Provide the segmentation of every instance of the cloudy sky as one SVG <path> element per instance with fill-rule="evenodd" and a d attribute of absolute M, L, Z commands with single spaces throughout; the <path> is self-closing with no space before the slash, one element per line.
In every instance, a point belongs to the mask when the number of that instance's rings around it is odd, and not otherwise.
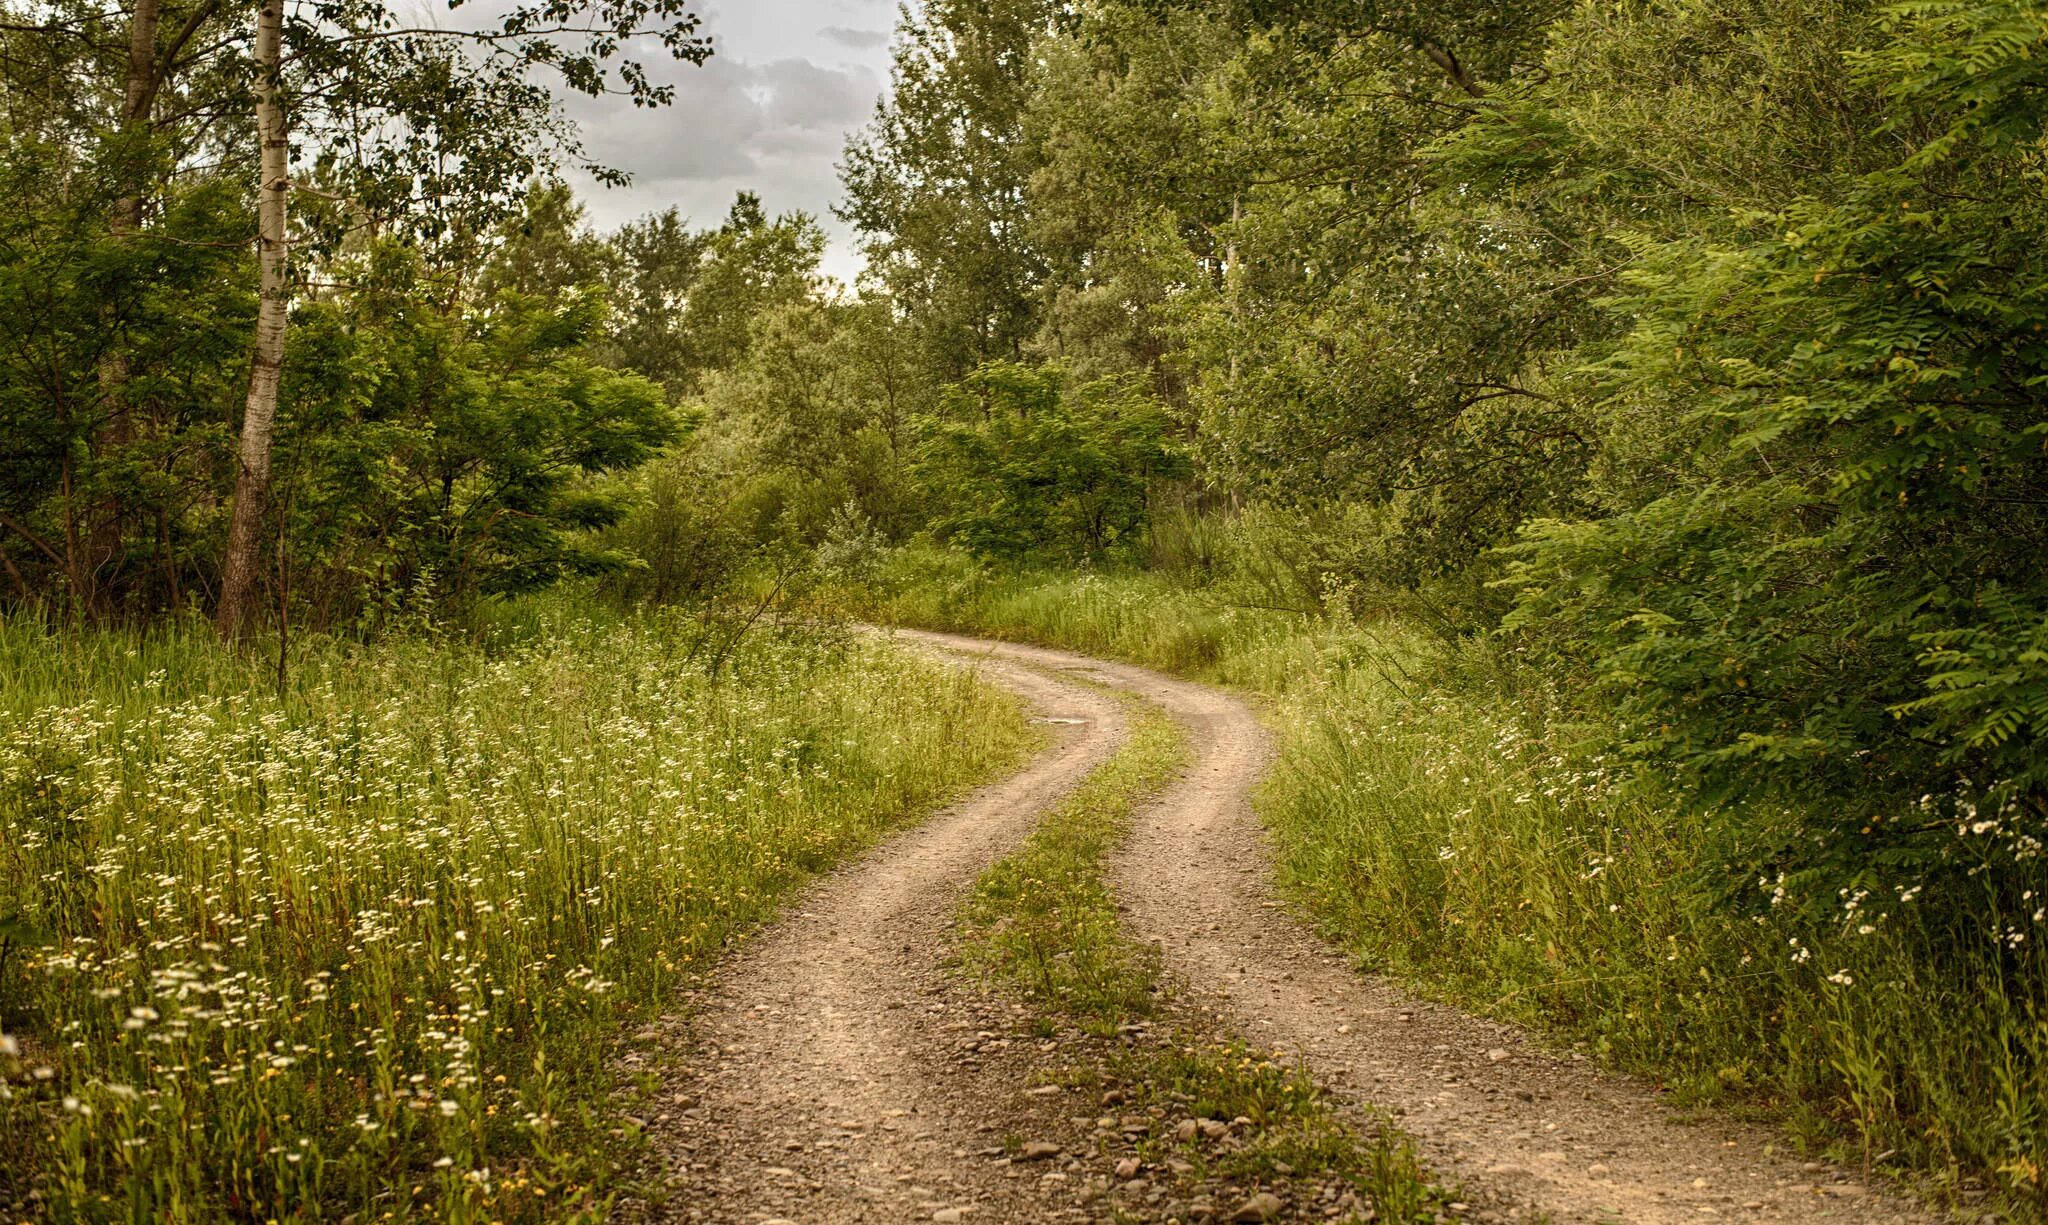
<path fill-rule="evenodd" d="M 588 152 L 597 162 L 631 172 L 630 187 L 609 189 L 579 182 L 594 223 L 602 228 L 674 205 L 701 226 L 721 220 L 737 190 L 756 190 L 770 214 L 799 208 L 817 216 L 832 238 L 825 271 L 848 281 L 859 267 L 848 232 L 828 211 L 839 193 L 835 169 L 847 133 L 867 121 L 888 82 L 889 41 L 896 17 L 896 0 L 711 0 L 699 6 L 716 52 L 702 67 L 663 64 L 658 75 L 676 86 L 676 105 L 658 110 L 637 110 L 622 100 L 572 98 L 567 107 L 582 128 Z"/>

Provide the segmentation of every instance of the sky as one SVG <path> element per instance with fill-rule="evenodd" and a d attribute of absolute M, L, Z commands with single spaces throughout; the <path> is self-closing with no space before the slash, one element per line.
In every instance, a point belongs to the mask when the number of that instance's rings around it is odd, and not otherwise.
<path fill-rule="evenodd" d="M 565 109 L 580 125 L 587 153 L 595 162 L 631 173 L 630 186 L 609 189 L 586 180 L 575 181 L 594 225 L 604 229 L 674 205 L 699 227 L 718 223 L 740 189 L 756 191 L 770 214 L 800 209 L 816 217 L 831 237 L 823 270 L 849 283 L 861 265 L 848 229 L 829 213 L 840 193 L 835 169 L 848 133 L 866 123 L 888 83 L 889 40 L 896 20 L 896 0 L 710 0 L 692 7 L 701 13 L 715 53 L 701 68 L 681 63 L 658 65 L 657 78 L 675 84 L 675 105 L 655 110 L 637 109 L 624 99 L 569 96 Z"/>

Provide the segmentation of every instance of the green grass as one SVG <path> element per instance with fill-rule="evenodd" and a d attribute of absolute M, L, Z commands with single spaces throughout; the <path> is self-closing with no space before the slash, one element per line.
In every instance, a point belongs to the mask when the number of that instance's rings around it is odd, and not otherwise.
<path fill-rule="evenodd" d="M 1371 1220 L 1398 1225 L 1442 1221 L 1444 1204 L 1455 1197 L 1435 1185 L 1421 1166 L 1411 1139 L 1385 1120 L 1375 1120 L 1365 1133 L 1349 1122 L 1303 1068 L 1276 1052 L 1260 1051 L 1242 1041 L 1188 1040 L 1161 1050 L 1142 1049 L 1110 1066 L 1118 1083 L 1139 1088 L 1132 1105 L 1164 1104 L 1170 1114 L 1217 1121 L 1243 1121 L 1243 1147 L 1213 1149 L 1200 1140 L 1157 1135 L 1139 1147 L 1140 1156 L 1153 1165 L 1175 1155 L 1191 1162 L 1198 1178 L 1209 1174 L 1265 1182 L 1278 1178 L 1335 1179 L 1350 1186 L 1372 1210 Z"/>
<path fill-rule="evenodd" d="M 1119 1023 L 1150 1013 L 1158 970 L 1150 950 L 1123 937 L 1102 859 L 1124 836 L 1135 807 L 1164 788 L 1185 761 L 1185 738 L 1176 724 L 1153 708 L 1132 703 L 1129 740 L 1048 814 L 1022 846 L 981 875 L 962 915 L 961 965 L 986 979 L 1009 981 L 1038 1003 L 1081 1020 L 1094 1032 L 1111 1034 Z"/>
<path fill-rule="evenodd" d="M 635 1017 L 658 1009 L 794 885 L 1017 756 L 1029 733 L 1011 700 L 951 669 L 877 646 L 757 636 L 709 677 L 686 632 L 650 621 L 590 622 L 555 606 L 514 610 L 477 642 L 456 638 L 301 643 L 280 697 L 272 662 L 223 651 L 203 628 L 79 635 L 0 623 L 0 917 L 9 941 L 0 979 L 0 1091 L 0 1219 L 184 1222 L 232 1220 L 599 1220 L 633 1137 L 610 1107 L 614 1040 Z"/>
<path fill-rule="evenodd" d="M 1159 1011 L 1161 969 L 1155 952 L 1123 932 L 1103 859 L 1125 838 L 1136 807 L 1163 790 L 1187 760 L 1186 735 L 1169 717 L 1150 705 L 1129 699 L 1130 734 L 1124 746 L 1049 813 L 1020 848 L 984 872 L 961 913 L 959 956 L 964 970 L 1023 995 L 1048 1022 L 1055 1016 L 1104 1037 Z M 1236 1040 L 1191 1031 L 1167 1014 L 1164 1039 L 1119 1050 L 1099 1066 L 1065 1068 L 1054 1075 L 1078 1085 L 1121 1087 L 1125 1110 L 1158 1109 L 1158 1117 L 1240 1121 L 1239 1143 L 1213 1152 L 1200 1138 L 1178 1139 L 1163 1125 L 1140 1143 L 1139 1152 L 1155 1169 L 1168 1156 L 1187 1160 L 1200 1178 L 1213 1175 L 1266 1182 L 1279 1177 L 1328 1178 L 1350 1185 L 1387 1222 L 1434 1221 L 1442 1198 L 1422 1173 L 1410 1143 L 1389 1125 L 1361 1136 L 1300 1066 Z"/>
<path fill-rule="evenodd" d="M 1529 1025 L 1665 1084 L 1679 1101 L 1755 1112 L 1781 1121 L 1801 1146 L 1927 1182 L 1932 1191 L 2022 1220 L 2048 1220 L 2048 925 L 2040 914 L 1997 914 L 1983 898 L 1930 897 L 1873 866 L 1863 896 L 1806 897 L 1772 879 L 1731 882 L 1723 869 L 1724 831 L 1712 812 L 1603 754 L 1604 729 L 1488 644 L 1449 645 L 1391 618 L 1369 622 L 1238 605 L 1217 591 L 1184 589 L 1153 575 L 988 576 L 954 556 L 912 553 L 865 613 L 879 619 L 1064 646 L 1245 687 L 1266 696 L 1281 752 L 1259 806 L 1279 845 L 1281 880 L 1306 913 L 1362 962 L 1431 995 Z"/>

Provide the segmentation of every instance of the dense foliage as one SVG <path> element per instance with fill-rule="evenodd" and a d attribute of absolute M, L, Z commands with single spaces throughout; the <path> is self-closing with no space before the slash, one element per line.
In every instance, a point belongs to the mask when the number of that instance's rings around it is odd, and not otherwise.
<path fill-rule="evenodd" d="M 1687 0 L 1415 6 L 1299 0 L 1049 0 L 990 9 L 935 4 L 911 20 L 899 50 L 899 91 L 849 153 L 846 215 L 873 233 L 876 271 L 908 335 L 926 342 L 932 404 L 1033 396 L 1032 368 L 1155 396 L 1190 467 L 1155 481 L 1129 555 L 1217 585 L 1214 598 L 1345 617 L 1391 607 L 1455 640 L 1487 639 L 1547 692 L 1707 832 L 1682 887 L 1728 925 L 1798 906 L 1810 924 L 1871 928 L 1870 898 L 1915 899 L 1916 950 L 1897 964 L 1943 968 L 1951 987 L 2048 1008 L 2028 947 L 2048 937 L 2041 885 L 2048 842 L 2048 518 L 2048 10 L 2038 3 Z M 1019 557 L 1004 520 L 1056 538 L 1060 502 L 1018 496 L 1055 489 L 1055 444 L 1081 464 L 1117 430 L 1096 426 L 1089 442 L 1038 435 L 1027 463 L 982 461 L 973 516 L 933 503 L 932 530 L 991 557 Z M 2048 1193 L 2036 1119 L 2022 1111 L 1961 1147 L 2024 1201 Z M 1899 1069 L 1870 1071 L 1846 1055 L 1802 1092 L 1891 1095 L 1892 1109 L 1951 1118 L 1963 1107 Z M 2006 1018 L 1987 1057 L 2031 1085 L 2047 1048 L 2030 1023 Z M 941 457 L 976 455 L 974 438 L 941 433 Z"/>
<path fill-rule="evenodd" d="M 2004 877 L 2021 893 L 2047 839 L 2047 592 L 2037 562 L 2048 550 L 2048 387 L 2044 12 L 2038 4 L 1679 3 L 1407 7 L 1189 3 L 1050 5 L 1002 21 L 937 5 L 915 22 L 900 55 L 903 89 L 853 151 L 847 216 L 878 230 L 879 267 L 914 335 L 959 334 L 999 318 L 1025 364 L 1144 382 L 1189 429 L 1200 504 L 1264 502 L 1297 515 L 1303 592 L 1410 590 L 1446 626 L 1504 632 L 1618 715 L 1619 736 L 1636 752 L 1694 776 L 1709 800 L 1773 797 L 1813 816 L 1751 830 L 1741 869 L 1827 870 L 1846 883 L 1872 862 Z M 946 225 L 1009 236 L 1034 282 L 1032 329 L 938 291 L 984 264 L 963 242 L 925 243 L 942 210 Z M 1048 530 L 1059 512 L 1016 498 L 1001 480 L 1052 489 L 1048 474 L 992 464 L 980 515 L 935 521 L 982 552 L 1010 555 L 989 514 Z M 1017 135 L 970 175 L 974 145 L 938 139 L 960 106 Z M 1005 365 L 978 372 L 936 401 L 1027 384 Z M 1013 86 L 1019 23 L 1030 26 L 1035 89 Z M 1093 443 L 1059 448 L 1085 466 Z"/>
<path fill-rule="evenodd" d="M 601 236 L 548 169 L 578 155 L 533 74 L 662 99 L 619 49 L 657 25 L 663 54 L 697 60 L 706 51 L 677 0 L 516 8 L 500 42 L 400 33 L 370 0 L 276 30 L 292 51 L 266 76 L 266 21 L 201 0 L 135 0 L 124 10 L 9 4 L 0 36 L 0 357 L 0 564 L 9 606 L 108 623 L 224 604 L 238 540 L 253 541 L 272 623 L 364 627 L 588 574 L 614 599 L 763 612 L 819 581 L 874 579 L 895 547 L 932 539 L 999 567 L 1154 565 L 1220 599 L 1348 625 L 1390 610 L 1462 651 L 1479 642 L 1514 666 L 1487 683 L 1541 688 L 1548 717 L 1654 785 L 1708 841 L 1677 885 L 1725 930 L 1797 905 L 1806 923 L 1860 926 L 1866 898 L 1916 898 L 1913 965 L 2015 1001 L 2038 1019 L 1997 1039 L 2013 1085 L 2038 1083 L 2048 1002 L 2026 956 L 2048 933 L 2048 247 L 2048 9 L 2038 0 L 1463 0 L 1431 7 L 1352 0 L 934 0 L 904 11 L 891 93 L 845 150 L 841 216 L 860 231 L 869 271 L 851 288 L 820 277 L 821 230 L 744 194 L 712 229 L 666 212 Z M 1948 1154 L 2021 1198 L 2048 1196 L 2036 1118 Z M 283 238 L 264 192 L 254 132 L 289 130 L 296 205 Z M 262 482 L 248 466 L 263 370 L 273 369 L 283 295 L 290 325 Z M 589 43 L 535 41 L 531 22 L 577 10 Z M 1939 1119 L 1978 1108 L 1961 1099 L 1899 1105 Z M 1800 1091 L 1847 1102 L 1847 1071 Z"/>
<path fill-rule="evenodd" d="M 607 517 L 568 486 L 590 474 L 632 464 L 675 432 L 657 395 L 587 355 L 604 317 L 595 303 L 511 302 L 487 269 L 523 254 L 506 231 L 536 179 L 567 160 L 616 178 L 584 160 L 549 87 L 667 102 L 635 53 L 699 62 L 710 52 L 683 0 L 512 5 L 487 22 L 436 27 L 380 2 L 224 5 L 214 0 L 140 0 L 110 9 L 61 1 L 5 5 L 0 30 L 0 176 L 11 204 L 0 230 L 0 454 L 0 555 L 12 601 L 103 622 L 216 603 L 224 630 L 241 634 L 259 606 L 290 621 L 294 589 L 305 590 L 321 619 L 387 601 L 425 576 L 481 590 L 526 584 L 592 561 L 564 532 Z M 672 260 L 652 223 L 625 245 L 649 264 Z"/>

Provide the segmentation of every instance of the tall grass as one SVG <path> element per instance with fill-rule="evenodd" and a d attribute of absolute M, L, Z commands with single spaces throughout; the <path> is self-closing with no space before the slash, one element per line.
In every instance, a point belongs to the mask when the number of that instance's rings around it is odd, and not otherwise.
<path fill-rule="evenodd" d="M 56 1221 L 600 1219 L 630 1130 L 611 1098 L 610 1054 L 622 1023 L 662 1003 L 792 886 L 917 810 L 1009 761 L 1026 737 L 1013 703 L 951 670 L 875 647 L 792 638 L 750 640 L 710 677 L 684 634 L 642 620 L 598 624 L 541 608 L 502 619 L 484 645 L 457 639 L 303 643 L 279 694 L 273 664 L 222 650 L 204 629 L 71 635 L 0 623 L 0 922 L 9 946 L 0 974 L 0 1024 L 16 1054 L 0 1056 L 0 1210 Z"/>
<path fill-rule="evenodd" d="M 1607 730 L 1487 645 L 1452 645 L 1391 618 L 1369 621 L 1234 604 L 1228 591 L 1181 588 L 1155 575 L 991 576 L 958 559 L 927 553 L 908 558 L 869 615 L 1069 647 L 1244 686 L 1267 697 L 1281 756 L 1259 806 L 1279 845 L 1281 882 L 1328 933 L 1366 963 L 1431 994 L 1537 1027 L 1665 1084 L 1681 1101 L 1723 1101 L 1779 1117 L 1801 1142 L 1877 1168 L 1928 1178 L 1960 1199 L 2038 1221 L 2048 1213 L 2048 878 L 2018 913 L 1964 882 L 1928 887 L 1906 870 L 1871 864 L 1856 887 L 1809 897 L 1797 880 L 1734 878 L 1728 817 L 1603 754 Z"/>

